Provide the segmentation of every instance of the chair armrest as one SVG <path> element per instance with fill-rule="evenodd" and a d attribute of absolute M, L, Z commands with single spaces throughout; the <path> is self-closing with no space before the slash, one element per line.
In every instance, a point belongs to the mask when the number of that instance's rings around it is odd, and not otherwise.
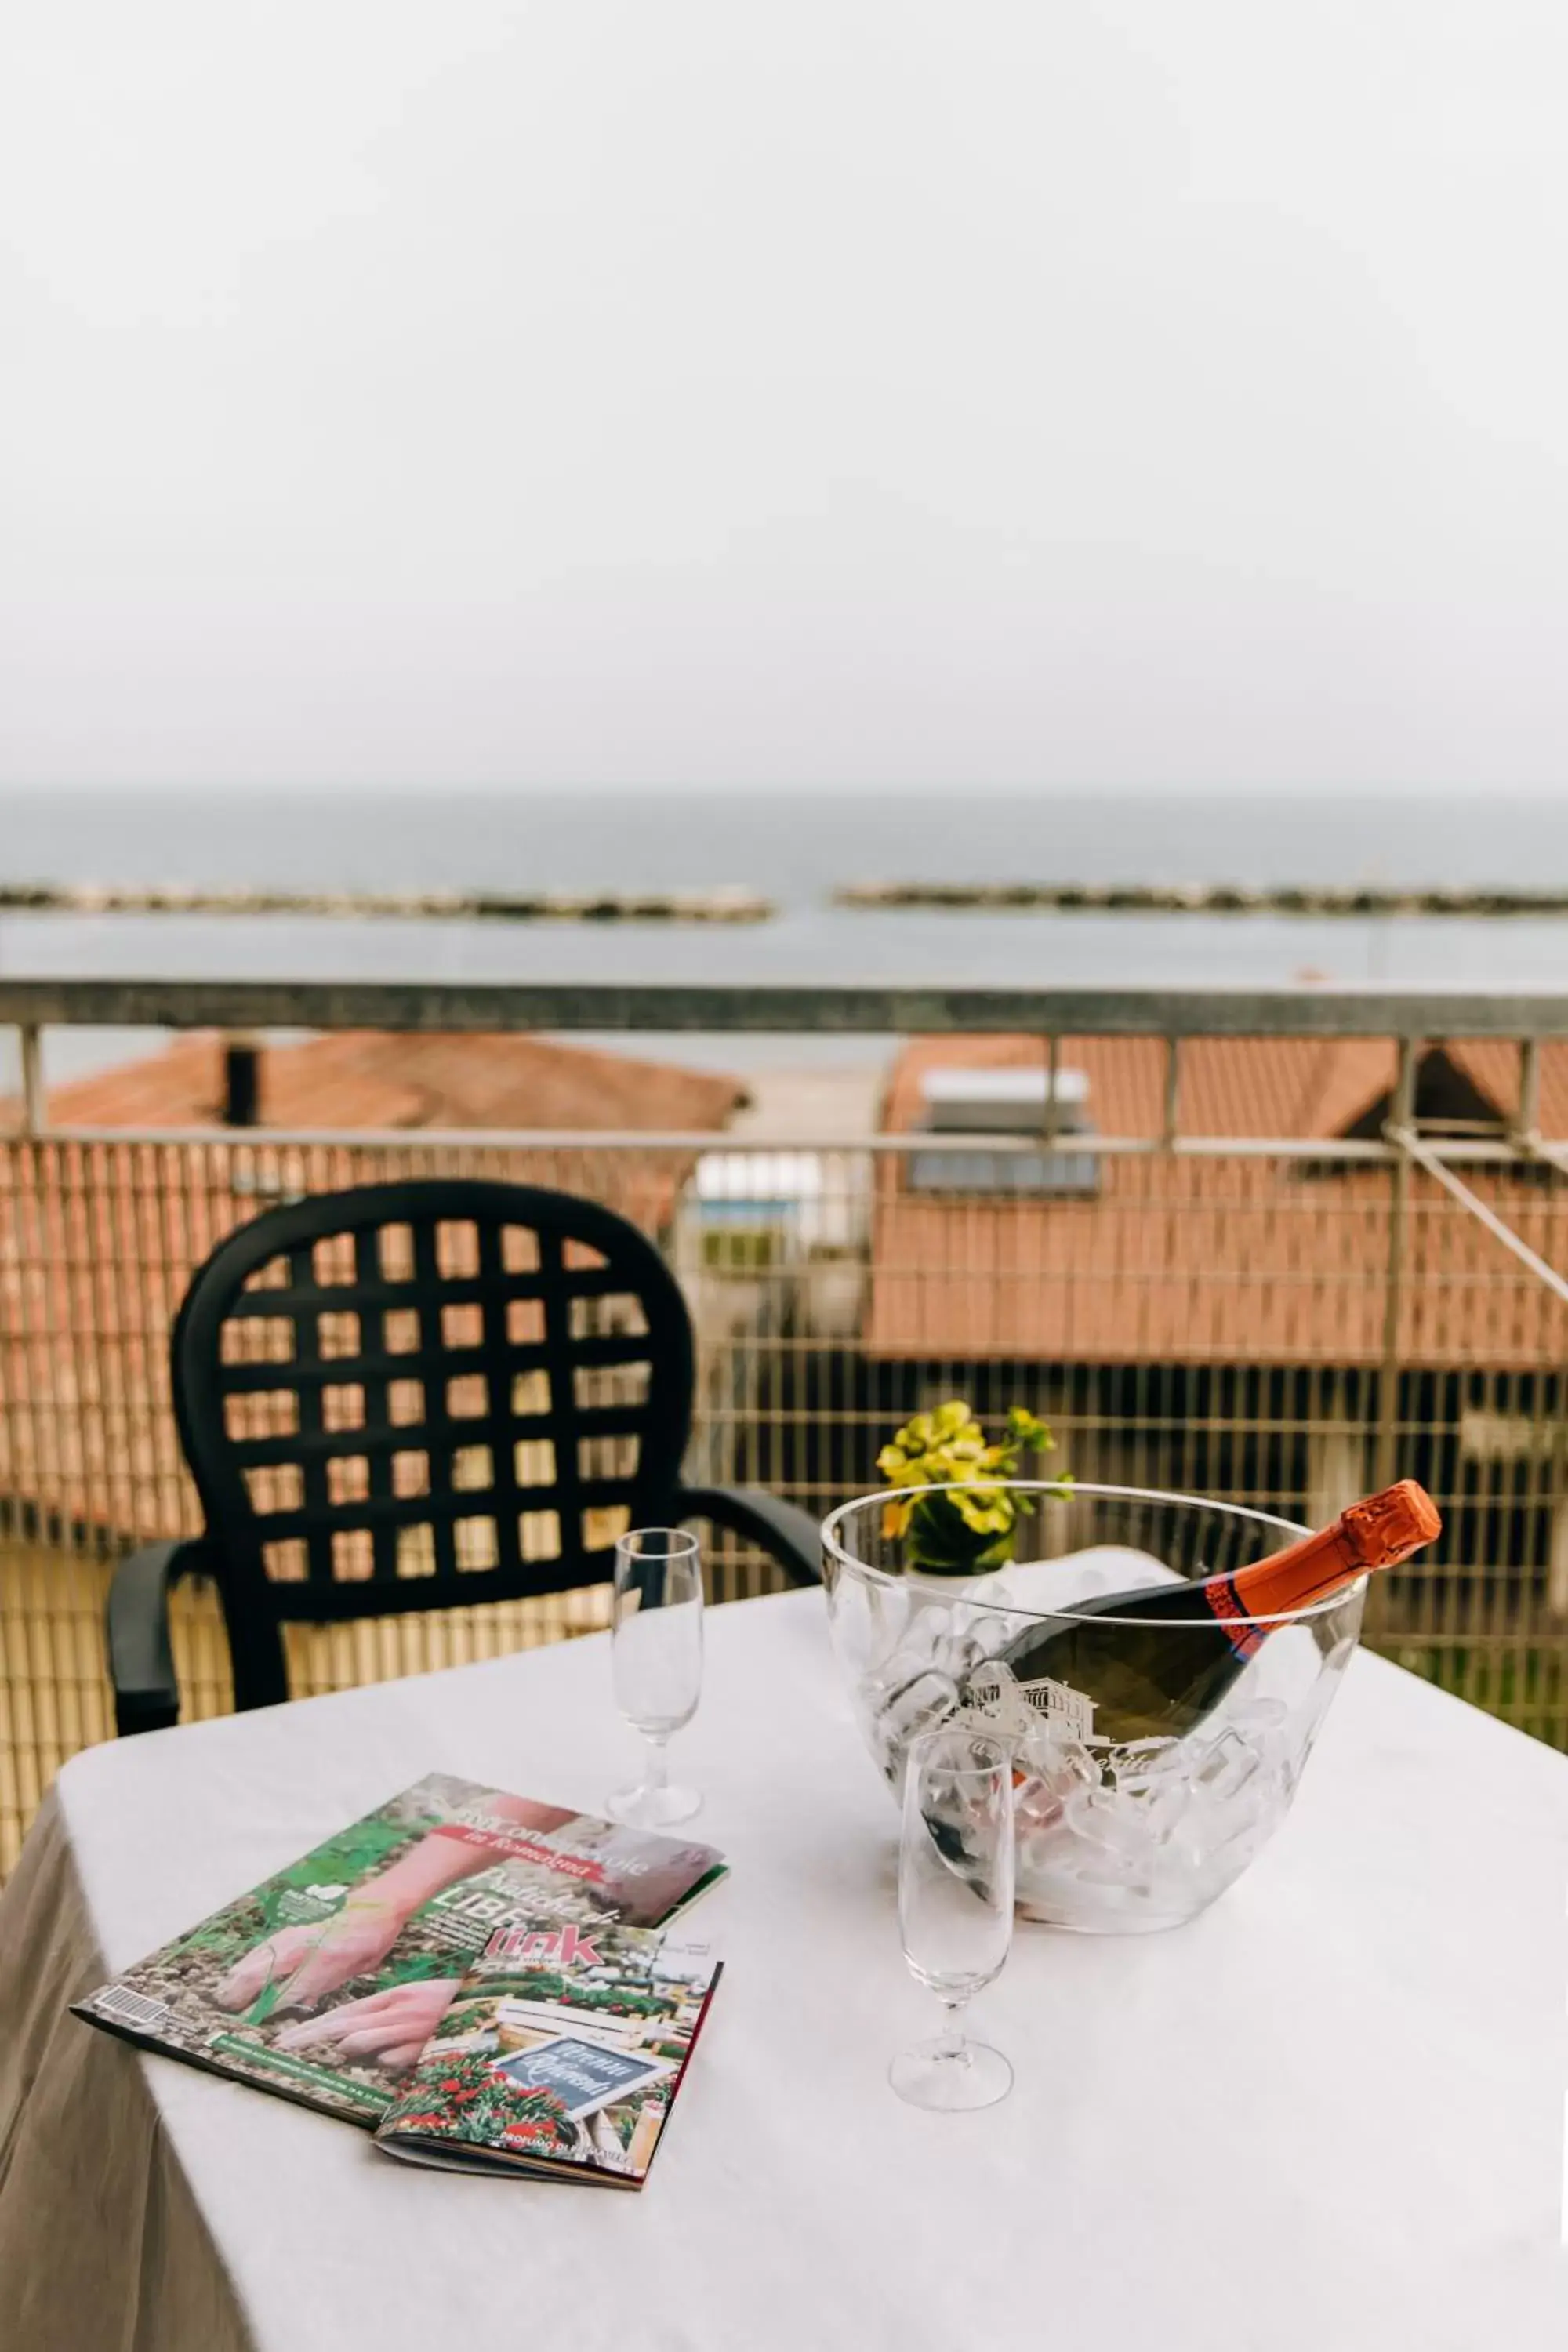
<path fill-rule="evenodd" d="M 201 1570 L 205 1563 L 205 1547 L 201 1542 L 160 1540 L 123 1559 L 115 1569 L 106 1603 L 105 1624 L 110 1675 L 113 1686 L 117 1731 L 121 1737 L 174 1726 L 179 1719 L 179 1696 L 169 1634 L 167 1594 L 178 1576 Z"/>
<path fill-rule="evenodd" d="M 763 1489 L 683 1488 L 676 1497 L 677 1518 L 700 1517 L 754 1541 L 783 1569 L 792 1583 L 804 1586 L 820 1584 L 821 1534 L 819 1525 L 806 1511 Z"/>

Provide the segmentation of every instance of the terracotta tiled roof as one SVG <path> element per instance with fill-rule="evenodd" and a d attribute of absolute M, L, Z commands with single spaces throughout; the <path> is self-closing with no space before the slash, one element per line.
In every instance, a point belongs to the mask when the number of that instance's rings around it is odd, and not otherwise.
<path fill-rule="evenodd" d="M 721 1127 L 745 1099 L 745 1088 L 733 1078 L 592 1050 L 528 1034 L 397 1033 L 337 1032 L 298 1044 L 266 1046 L 260 1054 L 260 1107 L 263 1122 L 273 1129 L 705 1129 Z M 177 1042 L 157 1055 L 55 1088 L 48 1098 L 52 1120 L 62 1126 L 184 1127 L 211 1125 L 222 1117 L 224 1039 L 203 1033 Z"/>
<path fill-rule="evenodd" d="M 1131 1362 L 1374 1363 L 1383 1357 L 1392 1184 L 1385 1168 L 1312 1175 L 1300 1165 L 1238 1154 L 1219 1159 L 1104 1156 L 1098 1196 L 1079 1199 L 913 1192 L 905 1162 L 884 1161 L 879 1172 L 867 1347 L 877 1357 Z M 1568 1318 L 1548 1291 L 1427 1177 L 1412 1179 L 1396 1339 L 1411 1365 L 1559 1366 L 1568 1349 Z M 1394 1085 L 1394 1048 L 1378 1041 L 1194 1040 L 1182 1046 L 1181 1129 L 1191 1135 L 1326 1138 L 1343 1132 Z M 1163 1118 L 1164 1049 L 1155 1041 L 1094 1038 L 1062 1041 L 1061 1063 L 1088 1072 L 1093 1121 L 1106 1135 L 1159 1136 Z M 884 1122 L 894 1132 L 921 1124 L 921 1077 L 935 1066 L 1041 1066 L 1040 1040 L 1009 1037 L 912 1040 L 892 1073 Z M 1466 1178 L 1549 1262 L 1568 1268 L 1568 1188 L 1469 1171 Z M 1504 1113 L 1517 1099 L 1517 1055 L 1506 1044 L 1447 1047 L 1455 1067 Z M 1542 1131 L 1568 1136 L 1568 1045 L 1547 1045 L 1542 1054 Z"/>

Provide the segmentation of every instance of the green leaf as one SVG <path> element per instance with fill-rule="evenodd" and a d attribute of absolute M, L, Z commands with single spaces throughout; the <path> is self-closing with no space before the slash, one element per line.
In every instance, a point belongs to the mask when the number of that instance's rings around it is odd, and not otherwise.
<path fill-rule="evenodd" d="M 978 1575 L 1003 1564 L 1011 1558 L 1015 1532 L 1010 1525 L 999 1532 L 988 1528 L 978 1530 L 967 1523 L 950 1495 L 932 1494 L 921 1497 L 914 1506 L 906 1537 L 906 1563 L 911 1568 L 945 1575 Z"/>

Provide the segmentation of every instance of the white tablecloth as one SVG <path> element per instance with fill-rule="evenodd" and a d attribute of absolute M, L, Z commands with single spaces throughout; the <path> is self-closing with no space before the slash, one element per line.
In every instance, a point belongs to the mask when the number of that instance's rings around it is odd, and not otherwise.
<path fill-rule="evenodd" d="M 1066 2345 L 1109 2352 L 1561 2352 L 1568 2338 L 1563 2187 L 1568 1762 L 1367 1656 L 1355 1660 L 1289 1823 L 1238 1888 L 1192 1927 L 1152 1939 L 1083 1939 L 1027 1927 L 976 2015 L 1017 2067 L 1012 2098 L 979 2116 L 928 2116 L 901 2105 L 884 2083 L 889 2054 L 934 2021 L 900 1959 L 894 1910 L 896 1812 L 857 1738 L 830 1661 L 820 1595 L 802 1594 L 715 1612 L 703 1707 L 675 1753 L 709 1795 L 701 1831 L 730 1853 L 734 1875 L 702 1910 L 731 1961 L 647 2190 L 637 2197 L 402 2170 L 346 2126 L 121 2046 L 62 2015 L 63 2005 L 430 1768 L 593 1808 L 635 1749 L 613 1717 L 602 1639 L 91 1750 L 68 1765 L 0 1906 L 0 2329 L 7 2352 L 427 2352 L 436 2345 L 569 2345 L 574 2352 L 997 2352 Z"/>

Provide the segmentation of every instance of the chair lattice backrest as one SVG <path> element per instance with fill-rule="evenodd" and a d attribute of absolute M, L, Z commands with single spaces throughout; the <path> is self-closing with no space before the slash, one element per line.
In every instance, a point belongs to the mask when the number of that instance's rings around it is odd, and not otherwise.
<path fill-rule="evenodd" d="M 693 1378 L 690 1326 L 679 1288 L 656 1249 L 633 1225 L 596 1203 L 540 1189 L 470 1180 L 426 1180 L 364 1187 L 273 1209 L 228 1237 L 196 1276 L 174 1330 L 174 1391 L 182 1439 L 204 1505 L 228 1625 L 240 1705 L 283 1695 L 279 1621 L 324 1621 L 560 1591 L 608 1578 L 616 1533 L 668 1516 L 689 1431 Z"/>

